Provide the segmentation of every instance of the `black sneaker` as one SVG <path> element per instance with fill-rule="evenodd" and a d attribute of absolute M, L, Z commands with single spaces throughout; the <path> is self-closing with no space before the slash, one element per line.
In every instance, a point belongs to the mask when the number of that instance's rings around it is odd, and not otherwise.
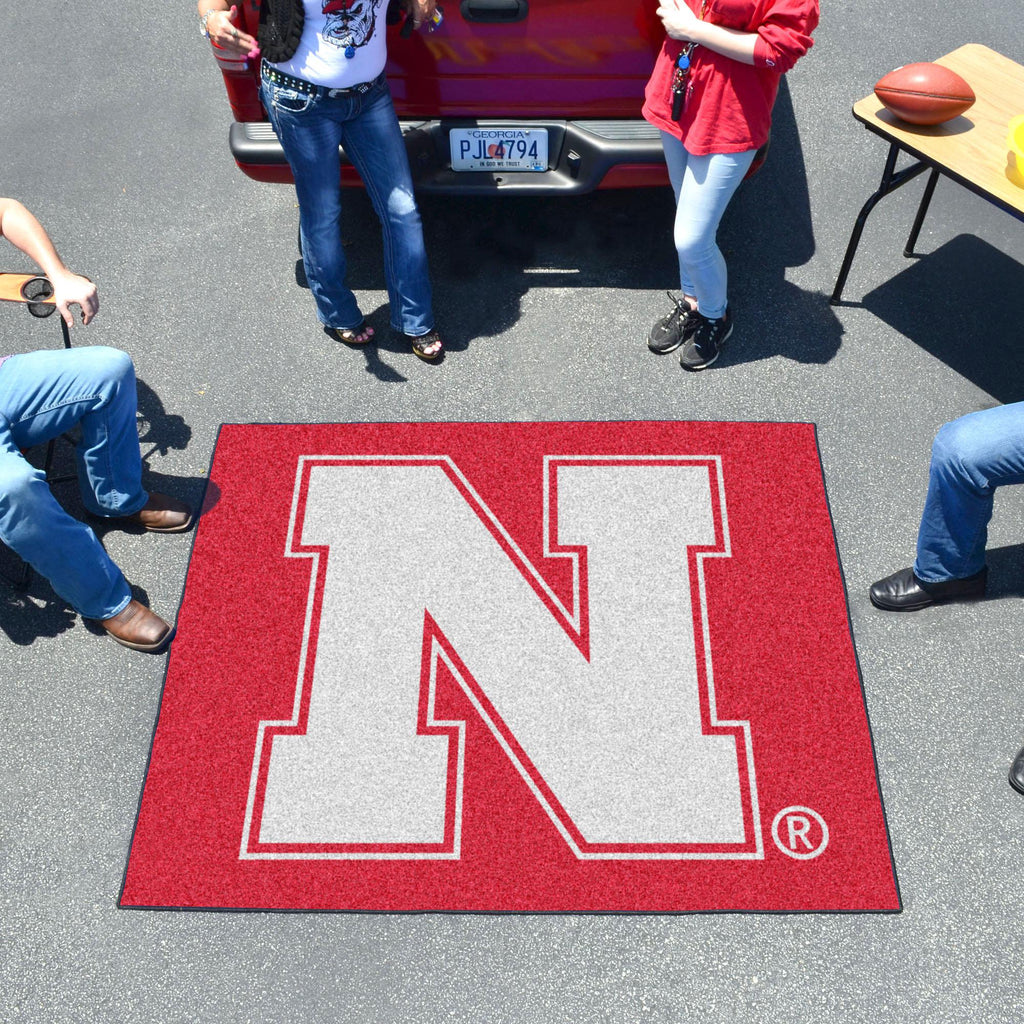
<path fill-rule="evenodd" d="M 714 363 L 733 329 L 733 320 L 731 312 L 727 306 L 724 316 L 718 319 L 708 319 L 696 311 L 693 315 L 697 321 L 696 329 L 684 345 L 680 358 L 680 364 L 685 370 L 694 371 L 703 369 Z"/>
<path fill-rule="evenodd" d="M 675 307 L 669 314 L 656 322 L 649 331 L 648 344 L 649 349 L 658 354 L 666 354 L 675 350 L 694 333 L 698 325 L 695 312 L 686 301 L 678 301 L 669 291 L 668 295 Z"/>

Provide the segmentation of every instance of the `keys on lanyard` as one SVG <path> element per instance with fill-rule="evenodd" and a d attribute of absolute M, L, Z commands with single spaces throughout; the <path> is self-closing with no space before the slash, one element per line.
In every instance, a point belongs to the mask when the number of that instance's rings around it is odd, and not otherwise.
<path fill-rule="evenodd" d="M 672 84 L 672 121 L 678 121 L 682 113 L 686 98 L 687 80 L 691 65 L 693 52 L 697 44 L 691 40 L 684 45 L 675 63 Z M 707 12 L 708 0 L 701 0 L 700 10 L 697 16 L 703 21 Z"/>
<path fill-rule="evenodd" d="M 677 121 L 681 116 L 685 99 L 687 80 L 691 64 L 691 56 L 696 44 L 690 42 L 685 45 L 675 63 L 672 85 L 672 111 L 671 116 L 673 121 Z"/>

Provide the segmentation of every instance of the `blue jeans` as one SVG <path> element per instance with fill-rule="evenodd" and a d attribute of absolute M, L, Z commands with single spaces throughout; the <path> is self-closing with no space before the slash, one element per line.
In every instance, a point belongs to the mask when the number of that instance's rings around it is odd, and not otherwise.
<path fill-rule="evenodd" d="M 924 582 L 935 582 L 965 578 L 980 572 L 984 566 L 988 523 L 992 515 L 994 492 L 998 486 L 1024 483 L 1024 401 L 970 414 L 944 425 L 939 431 L 933 444 L 927 497 L 920 527 L 914 573 Z"/>
<path fill-rule="evenodd" d="M 727 270 L 725 261 L 716 241 L 717 230 L 728 204 L 750 167 L 757 149 L 736 153 L 695 156 L 687 152 L 681 140 L 662 130 L 661 135 L 670 179 L 676 196 L 677 209 L 674 227 L 674 240 L 678 255 L 680 271 L 680 286 L 684 295 L 697 298 L 699 313 L 716 320 L 725 314 L 727 303 Z"/>
<path fill-rule="evenodd" d="M 75 454 L 82 499 L 88 511 L 100 516 L 127 516 L 141 509 L 149 498 L 141 485 L 141 462 L 136 421 L 136 388 L 133 364 L 127 354 L 108 347 L 89 347 L 66 350 L 39 351 L 12 356 L 0 364 L 0 539 L 46 578 L 56 592 L 84 617 L 102 619 L 116 615 L 131 601 L 128 584 L 89 527 L 67 514 L 53 496 L 43 474 L 25 459 L 20 450 L 44 443 L 79 425 L 82 435 Z"/>
<path fill-rule="evenodd" d="M 356 298 L 345 282 L 346 266 L 340 231 L 341 201 L 339 144 L 360 175 L 382 225 L 385 280 L 389 296 L 392 328 L 406 334 L 423 337 L 434 327 L 431 290 L 420 217 L 415 198 L 404 140 L 394 110 L 388 85 L 383 77 L 365 94 L 331 97 L 324 88 L 308 94 L 274 84 L 264 77 L 261 83 L 261 97 L 293 173 L 300 212 L 300 230 L 306 276 L 316 302 L 320 321 L 330 328 L 351 329 L 363 321 Z"/>

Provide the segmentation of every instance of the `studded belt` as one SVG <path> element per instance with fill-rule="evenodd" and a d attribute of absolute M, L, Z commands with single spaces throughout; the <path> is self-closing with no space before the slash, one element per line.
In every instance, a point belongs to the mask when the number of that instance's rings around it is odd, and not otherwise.
<path fill-rule="evenodd" d="M 261 73 L 262 77 L 278 86 L 291 89 L 301 93 L 312 95 L 325 95 L 332 98 L 341 96 L 363 94 L 369 91 L 385 77 L 383 72 L 370 82 L 361 83 L 347 88 L 330 88 L 318 85 L 282 72 L 263 61 L 261 65 Z"/>

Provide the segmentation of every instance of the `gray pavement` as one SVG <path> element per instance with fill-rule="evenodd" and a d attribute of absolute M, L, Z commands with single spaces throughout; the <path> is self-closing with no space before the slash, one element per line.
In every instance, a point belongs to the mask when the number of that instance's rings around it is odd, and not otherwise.
<path fill-rule="evenodd" d="M 661 191 L 550 201 L 423 201 L 436 290 L 451 353 L 438 369 L 385 342 L 377 359 L 339 348 L 317 329 L 308 292 L 296 285 L 294 193 L 243 178 L 226 149 L 229 112 L 219 74 L 197 32 L 192 3 L 32 5 L 0 0 L 0 193 L 21 198 L 44 222 L 69 264 L 100 283 L 101 316 L 75 339 L 127 348 L 140 376 L 150 483 L 198 499 L 221 421 L 615 419 L 799 420 L 816 422 L 905 910 L 894 916 L 499 917 L 122 912 L 116 905 L 167 662 L 101 640 L 38 582 L 25 599 L 0 588 L 0 1021 L 708 1021 L 1020 1021 L 1024 1002 L 1018 961 L 1024 899 L 1021 848 L 1024 802 L 1004 781 L 1009 761 L 1024 739 L 1024 487 L 1001 494 L 990 536 L 991 600 L 892 617 L 869 606 L 867 585 L 911 560 L 931 438 L 940 423 L 975 409 L 1024 398 L 1024 234 L 1020 223 L 945 181 L 940 185 L 914 261 L 900 255 L 922 182 L 882 202 L 869 222 L 841 309 L 826 304 L 854 216 L 879 179 L 886 147 L 854 122 L 848 110 L 890 68 L 978 41 L 1024 62 L 1019 2 L 951 5 L 945 0 L 842 0 L 826 5 L 814 52 L 796 69 L 780 102 L 770 164 L 738 195 L 719 236 L 731 262 L 737 330 L 719 366 L 699 375 L 648 354 L 642 338 L 673 284 L 669 197 Z M 180 538 L 109 533 L 104 543 L 156 609 L 172 615 L 180 602 L 190 543 Z M 361 195 L 345 212 L 354 280 L 368 312 L 384 304 L 377 232 Z M 55 324 L 0 310 L 0 351 L 57 343 Z M 814 580 L 778 580 L 778 586 L 814 586 Z M 9 248 L 0 265 L 22 267 Z"/>

